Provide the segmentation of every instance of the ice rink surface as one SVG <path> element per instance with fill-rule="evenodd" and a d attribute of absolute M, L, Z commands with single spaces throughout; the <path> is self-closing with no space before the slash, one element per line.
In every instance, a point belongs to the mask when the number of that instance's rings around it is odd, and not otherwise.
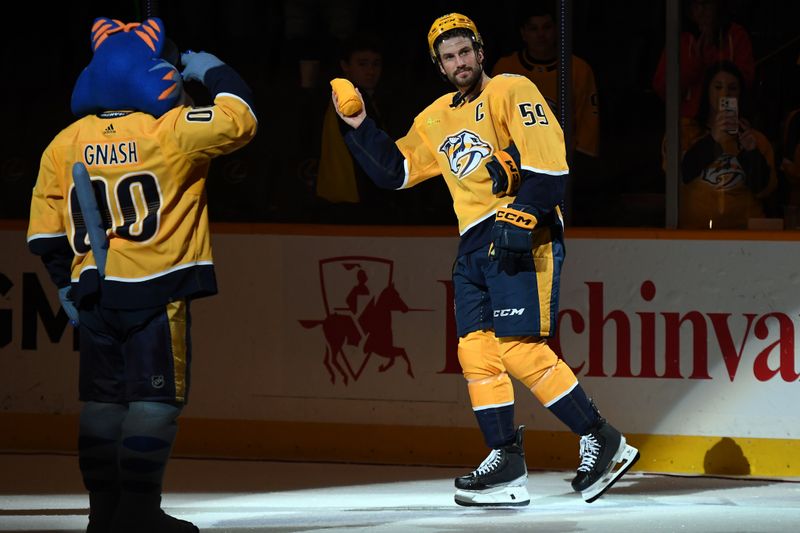
<path fill-rule="evenodd" d="M 529 472 L 530 505 L 522 508 L 488 509 L 459 507 L 453 503 L 453 477 L 466 473 L 467 469 L 401 466 L 188 459 L 173 459 L 168 468 L 163 506 L 171 514 L 192 521 L 205 532 L 485 532 L 527 531 L 540 533 L 563 532 L 699 532 L 740 533 L 796 531 L 800 522 L 800 481 L 673 476 L 636 473 L 629 473 L 598 501 L 588 505 L 569 487 L 572 472 Z M 81 485 L 76 456 L 0 454 L 0 531 L 74 532 L 85 530 L 88 500 Z"/>

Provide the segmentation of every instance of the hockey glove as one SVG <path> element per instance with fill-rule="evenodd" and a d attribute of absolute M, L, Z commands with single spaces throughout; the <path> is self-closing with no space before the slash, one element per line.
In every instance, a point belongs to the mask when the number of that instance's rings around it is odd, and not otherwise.
<path fill-rule="evenodd" d="M 185 66 L 182 72 L 182 76 L 185 81 L 195 80 L 204 84 L 204 77 L 209 70 L 224 65 L 220 59 L 210 53 L 188 51 L 181 54 L 181 63 Z"/>
<path fill-rule="evenodd" d="M 497 212 L 491 235 L 492 240 L 489 251 L 490 260 L 503 262 L 509 259 L 515 259 L 525 256 L 530 256 L 533 247 L 532 232 L 537 223 L 537 218 L 532 214 L 529 206 L 522 204 L 511 204 L 507 207 L 499 208 Z"/>
<path fill-rule="evenodd" d="M 58 292 L 61 305 L 70 320 L 70 323 L 75 327 L 79 327 L 79 312 L 70 296 L 71 286 L 67 286 L 59 289 Z"/>
<path fill-rule="evenodd" d="M 499 198 L 507 196 L 515 196 L 520 186 L 521 177 L 518 165 L 515 161 L 513 156 L 507 151 L 501 150 L 497 150 L 486 164 L 486 167 L 492 180 L 492 193 Z M 506 150 L 514 150 L 512 146 Z"/>

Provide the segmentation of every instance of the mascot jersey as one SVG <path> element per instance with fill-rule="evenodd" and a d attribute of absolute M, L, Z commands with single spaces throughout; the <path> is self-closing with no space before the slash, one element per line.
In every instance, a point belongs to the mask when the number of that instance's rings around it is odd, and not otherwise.
<path fill-rule="evenodd" d="M 513 143 L 520 153 L 520 169 L 544 175 L 560 176 L 568 173 L 562 130 L 538 89 L 526 78 L 514 75 L 501 75 L 491 79 L 477 98 L 455 109 L 450 107 L 454 93 L 439 98 L 416 117 L 412 127 L 406 136 L 396 143 L 405 160 L 405 180 L 401 188 L 409 187 L 431 177 L 442 174 L 452 196 L 461 236 L 476 225 L 493 216 L 497 208 L 513 202 L 513 197 L 497 198 L 492 194 L 492 182 L 485 165 L 494 151 L 504 149 Z"/>
<path fill-rule="evenodd" d="M 137 308 L 161 305 L 173 299 L 209 295 L 217 292 L 209 236 L 205 183 L 209 164 L 213 157 L 230 152 L 246 144 L 256 132 L 256 120 L 248 102 L 249 96 L 238 76 L 229 83 L 224 66 L 208 85 L 214 99 L 214 106 L 199 108 L 177 105 L 157 118 L 150 113 L 118 109 L 85 116 L 58 134 L 44 152 L 32 200 L 28 242 L 32 251 L 43 256 L 49 272 L 59 287 L 72 283 L 74 297 L 78 300 L 102 286 L 100 292 L 102 305 L 113 308 Z M 99 280 L 70 171 L 74 162 L 83 162 L 88 170 L 109 240 L 105 279 Z M 67 272 L 59 272 L 59 264 L 65 257 L 72 260 Z M 241 94 L 223 91 L 226 87 Z"/>

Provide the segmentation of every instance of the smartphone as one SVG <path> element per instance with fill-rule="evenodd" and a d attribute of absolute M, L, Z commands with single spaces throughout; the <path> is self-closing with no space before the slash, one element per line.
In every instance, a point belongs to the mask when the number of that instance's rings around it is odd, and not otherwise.
<path fill-rule="evenodd" d="M 724 112 L 731 113 L 736 119 L 737 126 L 732 130 L 727 130 L 728 134 L 734 135 L 738 133 L 738 99 L 735 97 L 719 97 L 719 111 Z"/>

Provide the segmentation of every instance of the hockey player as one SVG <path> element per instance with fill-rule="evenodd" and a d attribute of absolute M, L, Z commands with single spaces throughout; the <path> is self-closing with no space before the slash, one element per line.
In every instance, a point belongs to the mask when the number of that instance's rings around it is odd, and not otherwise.
<path fill-rule="evenodd" d="M 638 458 L 638 451 L 626 443 L 625 437 L 602 418 L 570 369 L 549 347 L 546 341 L 555 331 L 558 303 L 559 275 L 564 257 L 563 227 L 559 208 L 567 175 L 563 134 L 543 96 L 527 78 L 511 75 L 488 78 L 483 69 L 483 42 L 473 21 L 455 12 L 436 19 L 428 35 L 429 55 L 438 69 L 458 90 L 441 97 L 419 114 L 407 135 L 395 143 L 361 112 L 346 116 L 339 110 L 341 118 L 354 129 L 344 136 L 350 151 L 377 185 L 402 190 L 441 173 L 451 193 L 461 236 L 453 275 L 459 357 L 478 424 L 491 453 L 472 473 L 456 479 L 455 503 L 468 506 L 525 505 L 529 503 L 522 427 L 515 428 L 513 390 L 509 374 L 524 383 L 539 401 L 580 437 L 580 465 L 571 486 L 590 502 L 601 496 Z M 335 104 L 344 96 L 333 93 Z"/>
<path fill-rule="evenodd" d="M 78 79 L 72 97 L 72 112 L 81 118 L 59 133 L 44 152 L 32 199 L 28 238 L 29 250 L 42 257 L 68 316 L 80 331 L 80 393 L 79 464 L 90 503 L 88 532 L 197 532 L 195 525 L 168 515 L 160 507 L 163 476 L 177 430 L 176 420 L 189 396 L 191 358 L 189 302 L 217 291 L 209 237 L 205 183 L 210 159 L 244 146 L 255 134 L 257 122 L 252 110 L 250 90 L 234 70 L 209 53 L 182 53 L 183 72 L 163 58 L 166 39 L 160 19 L 128 24 L 100 17 L 92 28 L 93 59 Z M 104 242 L 90 242 L 85 221 L 92 213 L 80 202 L 71 171 L 76 162 L 87 168 L 99 213 L 105 223 Z M 213 106 L 198 108 L 187 106 L 182 80 L 196 80 L 204 84 L 214 98 Z"/>

